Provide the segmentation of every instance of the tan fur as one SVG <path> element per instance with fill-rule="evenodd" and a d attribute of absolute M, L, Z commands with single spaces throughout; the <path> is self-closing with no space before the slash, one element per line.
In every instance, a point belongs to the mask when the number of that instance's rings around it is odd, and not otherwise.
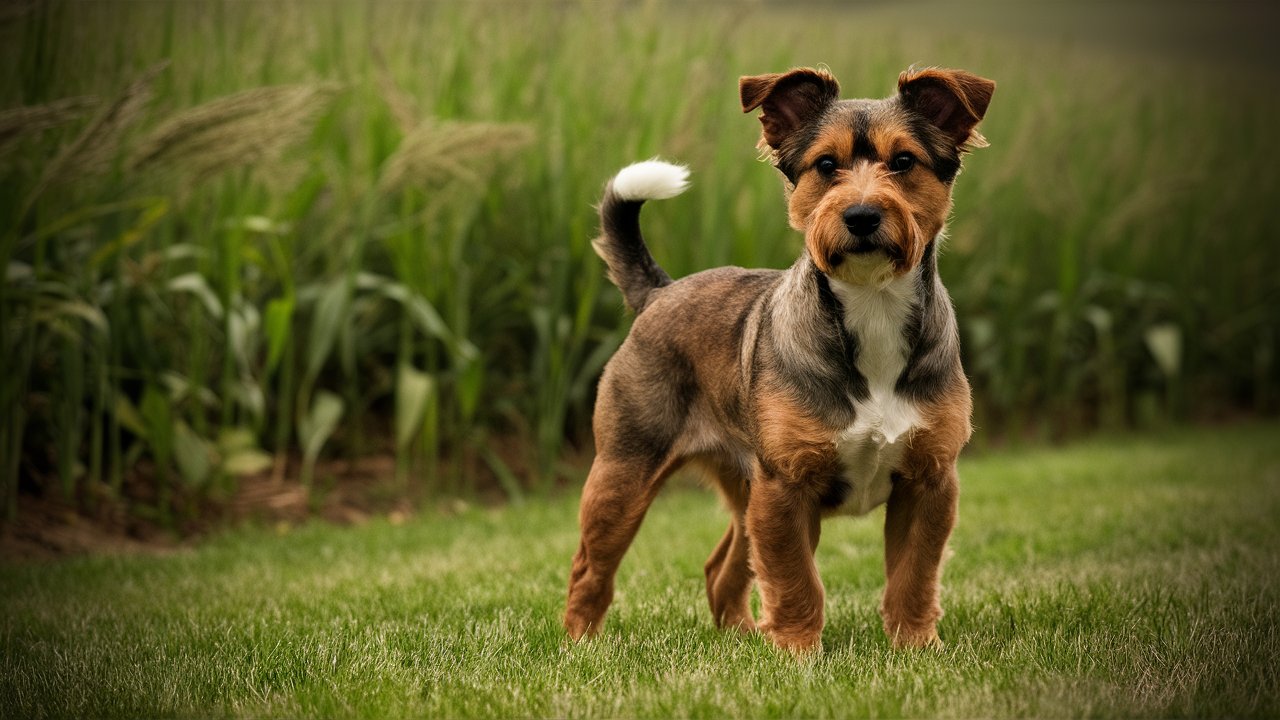
<path fill-rule="evenodd" d="M 837 460 L 835 452 L 833 431 L 796 404 L 785 393 L 769 388 L 759 394 L 756 405 L 759 409 L 758 423 L 759 431 L 759 456 L 776 476 L 799 480 L 822 477 L 835 473 Z"/>
<path fill-rule="evenodd" d="M 752 540 L 753 565 L 756 569 L 762 602 L 762 618 L 758 627 L 778 646 L 798 653 L 819 648 L 824 620 L 824 590 L 813 558 L 819 539 L 821 518 L 816 499 L 807 484 L 759 472 L 747 514 L 747 531 Z"/>

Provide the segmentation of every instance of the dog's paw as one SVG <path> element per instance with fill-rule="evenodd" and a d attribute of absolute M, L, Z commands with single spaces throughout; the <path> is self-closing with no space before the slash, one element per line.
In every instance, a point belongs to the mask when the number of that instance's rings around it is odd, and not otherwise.
<path fill-rule="evenodd" d="M 574 615 L 566 615 L 564 622 L 564 626 L 571 640 L 576 642 L 588 639 L 596 635 L 599 632 L 600 622 L 592 622 L 580 616 Z"/>
<path fill-rule="evenodd" d="M 821 635 L 821 630 L 792 630 L 776 628 L 766 623 L 762 623 L 758 629 L 768 641 L 777 647 L 785 650 L 798 657 L 805 657 L 815 655 L 822 650 Z"/>
<path fill-rule="evenodd" d="M 944 645 L 937 633 L 936 627 L 932 626 L 926 628 L 912 629 L 904 625 L 899 625 L 891 628 L 887 622 L 884 629 L 891 641 L 894 650 L 919 649 L 941 650 Z"/>
<path fill-rule="evenodd" d="M 757 625 L 750 611 L 729 612 L 716 617 L 716 627 L 723 630 L 735 630 L 743 634 L 749 634 L 758 630 Z"/>

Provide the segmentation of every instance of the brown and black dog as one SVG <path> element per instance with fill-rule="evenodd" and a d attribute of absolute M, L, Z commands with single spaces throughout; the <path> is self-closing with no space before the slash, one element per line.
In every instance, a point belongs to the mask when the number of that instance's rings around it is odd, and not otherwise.
<path fill-rule="evenodd" d="M 571 570 L 565 626 L 574 639 L 598 632 L 613 595 L 615 572 L 655 495 L 671 472 L 693 460 L 713 475 L 733 516 L 729 528 L 705 565 L 707 596 L 718 626 L 760 631 L 779 646 L 801 652 L 819 647 L 824 620 L 824 589 L 813 559 L 824 516 L 864 514 L 884 503 L 886 587 L 880 609 L 885 630 L 896 647 L 938 644 L 939 580 L 945 546 L 957 516 L 957 457 L 970 435 L 971 392 L 962 368 L 955 315 L 935 262 L 963 152 L 986 144 L 977 130 L 996 84 L 964 71 L 929 69 L 901 73 L 897 95 L 881 100 L 840 100 L 837 80 L 824 70 L 806 69 L 740 79 L 742 110 L 761 109 L 762 147 L 785 179 L 791 225 L 804 233 L 805 252 L 788 270 L 711 269 L 674 282 L 652 259 L 639 230 L 639 212 L 644 200 L 675 196 L 686 187 L 687 170 L 657 160 L 631 165 L 609 181 L 600 208 L 602 234 L 594 244 L 636 317 L 631 333 L 602 373 L 594 419 L 597 453 L 580 501 L 581 540 Z M 749 604 L 753 582 L 760 586 L 762 618 L 754 622 Z"/>

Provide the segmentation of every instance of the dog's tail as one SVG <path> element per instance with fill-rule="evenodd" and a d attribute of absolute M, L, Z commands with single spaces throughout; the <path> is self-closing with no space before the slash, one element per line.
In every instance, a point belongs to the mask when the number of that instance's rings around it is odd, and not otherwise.
<path fill-rule="evenodd" d="M 672 198 L 687 189 L 688 168 L 654 159 L 633 164 L 622 169 L 607 184 L 599 209 L 601 221 L 601 235 L 593 241 L 593 246 L 608 267 L 608 277 L 622 291 L 626 305 L 637 313 L 642 311 L 652 290 L 669 284 L 673 281 L 654 260 L 645 244 L 640 230 L 639 217 L 641 207 L 646 200 Z"/>

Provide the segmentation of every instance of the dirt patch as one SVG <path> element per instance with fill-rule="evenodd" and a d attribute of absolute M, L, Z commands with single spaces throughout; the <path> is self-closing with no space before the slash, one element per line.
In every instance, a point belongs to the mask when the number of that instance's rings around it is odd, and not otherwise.
<path fill-rule="evenodd" d="M 358 525 L 382 516 L 397 524 L 422 510 L 445 514 L 455 513 L 473 504 L 496 505 L 508 500 L 501 484 L 476 457 L 467 473 L 473 486 L 460 493 L 447 484 L 441 488 L 413 475 L 398 481 L 394 456 L 383 454 L 352 460 L 327 460 L 316 465 L 314 486 L 308 490 L 297 479 L 298 461 L 294 458 L 281 467 L 236 479 L 233 490 L 220 495 L 215 491 L 183 495 L 176 487 L 166 517 L 159 512 L 154 471 L 144 461 L 131 469 L 118 498 L 103 487 L 84 486 L 79 497 L 67 499 L 54 494 L 22 493 L 18 499 L 16 519 L 0 524 L 0 560 L 39 561 L 86 554 L 169 553 L 189 547 L 218 530 L 249 523 L 282 529 L 315 520 L 341 525 Z M 526 482 L 533 470 L 520 463 L 519 444 L 497 442 L 490 447 L 505 462 L 512 476 Z M 589 450 L 566 454 L 562 466 L 586 468 L 591 458 Z M 32 483 L 26 487 L 53 487 L 53 483 Z"/>
<path fill-rule="evenodd" d="M 91 551 L 111 554 L 145 552 L 163 552 L 178 547 L 177 536 L 158 533 L 143 527 L 132 527 L 107 518 L 86 516 L 67 502 L 26 496 L 19 498 L 17 518 L 5 526 L 0 536 L 0 556 L 7 560 L 40 560 L 85 553 Z"/>
<path fill-rule="evenodd" d="M 422 487 L 416 483 L 396 484 L 393 457 L 373 457 L 354 461 L 333 461 L 317 467 L 317 484 L 309 490 L 295 480 L 278 477 L 269 472 L 240 478 L 233 493 L 220 498 L 214 494 L 173 497 L 168 518 L 160 516 L 152 493 L 146 489 L 154 483 L 140 481 L 126 482 L 122 499 L 111 498 L 104 490 L 91 499 L 83 497 L 67 499 L 23 495 L 18 498 L 17 518 L 0 528 L 0 557 L 7 560 L 36 561 L 86 554 L 166 553 L 190 546 L 221 528 L 247 523 L 286 527 L 315 519 L 341 525 L 359 525 L 374 517 L 390 517 L 394 522 L 406 519 L 422 506 Z"/>

